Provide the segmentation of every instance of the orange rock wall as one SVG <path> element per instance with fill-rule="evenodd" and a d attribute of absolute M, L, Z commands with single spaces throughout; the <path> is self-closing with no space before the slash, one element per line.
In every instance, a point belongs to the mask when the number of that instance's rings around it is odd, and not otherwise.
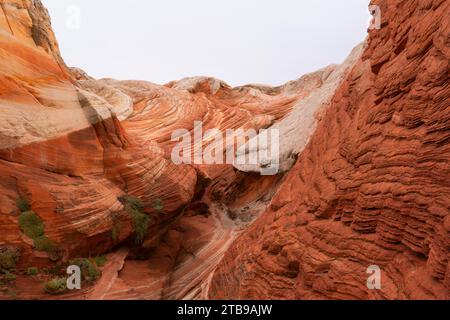
<path fill-rule="evenodd" d="M 382 14 L 382 29 L 370 31 L 370 38 L 363 57 L 339 89 L 307 148 L 302 154 L 273 199 L 270 208 L 233 245 L 215 273 L 210 290 L 209 298 L 306 299 L 450 299 L 450 143 L 450 84 L 449 80 L 450 42 L 450 3 L 444 0 L 408 1 L 377 0 L 372 3 L 380 6 Z M 381 269 L 382 290 L 369 290 L 366 285 L 367 267 L 377 264 Z"/>

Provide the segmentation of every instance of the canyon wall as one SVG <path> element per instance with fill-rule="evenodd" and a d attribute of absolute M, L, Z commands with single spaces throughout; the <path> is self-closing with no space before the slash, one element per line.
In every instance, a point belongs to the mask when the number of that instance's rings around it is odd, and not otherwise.
<path fill-rule="evenodd" d="M 209 298 L 220 299 L 409 299 L 450 299 L 450 163 L 450 99 L 449 65 L 450 57 L 450 3 L 444 0 L 406 1 L 374 0 L 372 4 L 380 6 L 382 14 L 381 30 L 371 30 L 362 56 L 335 93 L 330 106 L 324 114 L 310 142 L 286 177 L 266 212 L 248 229 L 243 233 L 227 252 L 214 275 L 209 293 Z M 381 290 L 369 290 L 366 284 L 368 277 L 367 268 L 374 265 L 381 268 Z"/>
<path fill-rule="evenodd" d="M 64 261 L 75 256 L 88 256 L 102 253 L 132 237 L 134 227 L 130 215 L 119 198 L 125 195 L 138 198 L 145 206 L 144 211 L 152 217 L 147 243 L 150 247 L 165 231 L 166 226 L 193 197 L 196 181 L 195 169 L 185 166 L 176 166 L 164 158 L 162 149 L 127 130 L 121 122 L 133 113 L 133 101 L 131 97 L 106 84 L 77 81 L 75 75 L 65 65 L 59 54 L 58 46 L 50 26 L 49 16 L 39 1 L 1 1 L 2 11 L 0 19 L 0 144 L 0 176 L 0 245 L 13 247 L 22 252 L 18 264 L 19 268 L 52 264 L 53 260 Z M 20 212 L 16 205 L 17 199 L 24 199 L 45 225 L 45 236 L 51 243 L 51 252 L 38 248 L 35 242 L 23 233 L 19 224 Z M 157 200 L 163 203 L 164 214 L 154 209 L 152 203 Z"/>
<path fill-rule="evenodd" d="M 171 151 L 177 142 L 170 139 L 174 130 L 182 129 L 191 134 L 195 121 L 202 121 L 204 131 L 217 127 L 222 133 L 229 129 L 258 129 L 267 127 L 286 116 L 297 102 L 322 84 L 320 72 L 306 80 L 292 82 L 289 86 L 269 89 L 256 86 L 233 88 L 216 79 L 201 77 L 184 79 L 164 85 L 158 85 L 143 81 L 94 80 L 81 70 L 67 67 L 60 54 L 47 11 L 38 0 L 1 0 L 0 33 L 0 248 L 11 247 L 21 252 L 17 270 L 33 266 L 44 266 L 66 261 L 73 257 L 101 254 L 123 244 L 133 243 L 135 227 L 123 197 L 140 200 L 144 214 L 150 215 L 150 224 L 142 247 L 149 249 L 157 247 L 161 238 L 195 197 L 198 190 L 197 176 L 216 185 L 218 190 L 227 188 L 237 177 L 232 165 L 205 166 L 200 164 L 176 165 L 171 161 Z M 25 235 L 20 224 L 21 211 L 16 204 L 20 200 L 26 203 L 43 223 L 45 236 L 52 252 L 38 248 L 34 240 Z"/>
<path fill-rule="evenodd" d="M 382 11 L 381 30 L 371 30 L 367 41 L 356 48 L 342 65 L 332 65 L 276 88 L 255 84 L 233 88 L 216 78 L 194 77 L 159 85 L 144 81 L 121 81 L 113 79 L 93 79 L 80 69 L 67 67 L 60 54 L 47 11 L 38 0 L 0 0 L 0 253 L 11 248 L 20 252 L 17 267 L 19 298 L 44 298 L 40 283 L 21 276 L 28 267 L 48 267 L 66 263 L 72 258 L 109 253 L 110 260 L 97 284 L 74 297 L 90 299 L 258 298 L 263 299 L 360 299 L 449 298 L 450 284 L 450 185 L 449 108 L 450 4 L 444 0 L 373 1 Z M 187 145 L 184 156 L 193 161 L 177 165 L 172 162 L 172 152 L 179 142 L 171 138 L 174 131 L 183 130 L 186 136 L 193 136 L 196 122 L 202 122 L 203 133 L 216 128 L 221 135 L 229 129 L 278 129 L 281 133 L 281 170 L 277 176 L 259 176 L 263 164 L 248 166 L 225 164 L 209 165 L 195 161 L 195 147 Z M 38 246 L 25 232 L 20 219 L 27 205 L 43 223 L 47 247 Z M 151 219 L 140 242 L 136 244 L 137 225 L 129 206 L 134 205 Z M 366 269 L 375 264 L 382 270 L 382 290 L 368 290 Z M 215 143 L 213 134 L 206 136 L 205 150 Z"/>

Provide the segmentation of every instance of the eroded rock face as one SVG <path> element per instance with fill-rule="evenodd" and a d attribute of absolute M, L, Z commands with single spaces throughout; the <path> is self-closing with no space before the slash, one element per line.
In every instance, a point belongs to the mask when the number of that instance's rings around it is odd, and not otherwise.
<path fill-rule="evenodd" d="M 306 149 L 302 153 L 273 199 L 270 208 L 233 244 L 215 273 L 209 293 L 209 298 L 344 299 L 416 299 L 429 298 L 448 299 L 450 291 L 450 243 L 449 214 L 450 210 L 449 167 L 450 92 L 449 77 L 450 45 L 449 23 L 450 3 L 442 0 L 418 1 L 397 1 L 379 0 L 372 3 L 380 6 L 383 15 L 381 30 L 372 30 L 364 54 L 339 88 Z M 366 269 L 374 264 L 381 268 L 381 290 L 369 290 L 366 284 L 368 276 Z"/>
<path fill-rule="evenodd" d="M 1 145 L 0 154 L 0 245 L 13 245 L 23 250 L 18 268 L 44 265 L 53 263 L 46 253 L 34 250 L 33 241 L 22 233 L 18 222 L 20 213 L 15 202 L 20 198 L 27 199 L 32 209 L 45 224 L 45 236 L 57 244 L 63 261 L 75 256 L 87 256 L 99 254 L 133 238 L 133 221 L 119 198 L 124 195 L 138 198 L 144 205 L 143 211 L 152 217 L 144 247 L 154 248 L 184 207 L 192 201 L 197 188 L 197 173 L 210 181 L 214 180 L 225 188 L 234 182 L 236 175 L 231 165 L 208 166 L 200 165 L 174 165 L 171 160 L 171 152 L 176 142 L 170 140 L 172 132 L 177 129 L 194 130 L 194 121 L 202 121 L 205 129 L 216 128 L 223 132 L 234 128 L 255 129 L 265 128 L 287 115 L 298 100 L 315 87 L 280 89 L 271 92 L 255 87 L 232 88 L 221 81 L 210 78 L 191 78 L 173 82 L 164 86 L 141 81 L 95 80 L 79 69 L 67 67 L 60 56 L 57 42 L 51 29 L 48 13 L 39 1 L 1 1 L 0 28 L 0 141 Z M 155 200 L 162 208 L 154 209 Z"/>
<path fill-rule="evenodd" d="M 0 142 L 2 147 L 0 151 L 0 230 L 0 245 L 10 245 L 22 248 L 22 254 L 18 268 L 50 264 L 47 253 L 34 250 L 33 241 L 21 233 L 18 219 L 20 213 L 15 202 L 21 197 L 27 199 L 32 209 L 45 223 L 45 236 L 58 245 L 62 260 L 75 256 L 88 256 L 101 253 L 132 237 L 134 230 L 131 217 L 118 198 L 127 195 L 140 199 L 144 206 L 144 212 L 153 217 L 144 246 L 154 246 L 173 219 L 192 198 L 196 183 L 196 171 L 189 166 L 176 166 L 163 157 L 163 151 L 157 146 L 125 129 L 121 122 L 133 114 L 133 101 L 131 97 L 106 84 L 87 79 L 80 80 L 67 68 L 60 57 L 56 41 L 50 28 L 49 16 L 39 1 L 2 1 L 2 14 L 0 38 L 0 87 Z M 164 207 L 164 214 L 154 209 L 152 204 L 157 199 Z"/>
<path fill-rule="evenodd" d="M 273 124 L 268 130 L 278 130 L 280 137 L 279 141 L 268 141 L 267 146 L 260 146 L 254 149 L 250 145 L 261 139 L 260 135 L 254 138 L 255 141 L 250 141 L 245 149 L 237 156 L 244 157 L 250 157 L 265 151 L 271 157 L 268 159 L 258 159 L 265 161 L 260 161 L 256 164 L 236 165 L 239 170 L 247 172 L 253 172 L 264 173 L 264 167 L 267 162 L 272 163 L 279 163 L 279 171 L 282 172 L 288 171 L 294 164 L 299 153 L 301 153 L 309 142 L 312 135 L 315 132 L 318 122 L 330 104 L 330 101 L 338 87 L 346 77 L 356 62 L 360 57 L 364 47 L 364 42 L 355 48 L 343 64 L 338 66 L 330 66 L 311 74 L 306 75 L 297 81 L 288 83 L 283 87 L 283 91 L 288 92 L 296 91 L 300 86 L 307 94 L 295 104 L 291 113 L 283 119 Z M 273 142 L 278 144 L 279 154 L 275 154 L 270 152 Z M 310 87 L 313 85 L 314 89 L 308 92 L 304 89 Z"/>
<path fill-rule="evenodd" d="M 259 298 L 263 299 L 352 298 L 447 298 L 449 293 L 450 188 L 449 183 L 449 25 L 449 4 L 444 1 L 407 1 L 397 4 L 387 0 L 373 1 L 383 12 L 382 29 L 371 31 L 367 43 L 356 48 L 342 66 L 330 66 L 276 88 L 256 84 L 233 88 L 214 78 L 194 77 L 159 85 L 143 81 L 95 80 L 80 69 L 67 67 L 60 55 L 46 10 L 38 0 L 2 0 L 0 20 L 0 249 L 17 251 L 17 271 L 22 271 L 31 266 L 45 267 L 77 257 L 87 257 L 112 251 L 101 279 L 92 288 L 62 298 L 105 299 Z M 177 141 L 172 140 L 173 131 L 181 129 L 192 135 L 196 121 L 202 121 L 203 130 L 253 129 L 278 128 L 281 132 L 281 169 L 289 173 L 266 177 L 258 175 L 262 166 L 195 163 L 175 165 L 171 156 Z M 58 246 L 58 256 L 37 250 L 20 226 L 17 199 L 25 198 L 45 226 L 45 236 Z M 142 244 L 136 247 L 134 219 L 124 204 L 123 195 L 139 199 L 143 213 L 152 217 Z M 18 275 L 19 297 L 42 298 L 42 284 Z M 373 264 L 382 269 L 382 290 L 368 290 L 366 269 Z M 186 152 L 194 156 L 193 147 Z"/>

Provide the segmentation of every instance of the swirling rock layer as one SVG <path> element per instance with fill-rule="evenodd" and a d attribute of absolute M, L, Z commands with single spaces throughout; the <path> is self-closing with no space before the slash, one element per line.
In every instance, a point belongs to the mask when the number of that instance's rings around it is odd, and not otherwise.
<path fill-rule="evenodd" d="M 22 253 L 18 268 L 51 263 L 44 252 L 38 252 L 33 249 L 33 242 L 22 234 L 19 226 L 16 200 L 21 197 L 27 199 L 32 209 L 44 222 L 46 236 L 58 244 L 64 260 L 71 257 L 95 255 L 106 251 L 131 237 L 133 233 L 132 220 L 117 197 L 128 195 L 139 198 L 145 206 L 144 211 L 153 217 L 146 245 L 156 242 L 171 221 L 193 197 L 196 181 L 196 171 L 188 166 L 176 166 L 163 157 L 163 151 L 156 145 L 126 130 L 121 122 L 133 114 L 133 101 L 131 97 L 108 85 L 88 80 L 76 81 L 60 57 L 46 11 L 38 1 L 2 1 L 2 14 L 0 38 L 0 78 L 1 87 L 0 96 L 1 113 L 0 132 L 0 170 L 2 178 L 0 184 L 0 245 L 11 245 L 20 248 Z M 151 205 L 156 198 L 164 205 L 164 214 L 157 212 Z M 121 227 L 113 237 L 112 231 L 117 225 Z"/>
<path fill-rule="evenodd" d="M 70 259 L 108 253 L 108 261 L 97 284 L 61 297 L 68 299 L 167 299 L 246 298 L 277 299 L 360 299 L 449 298 L 450 284 L 450 189 L 449 30 L 450 4 L 444 0 L 373 1 L 382 11 L 381 30 L 371 30 L 368 42 L 356 48 L 343 65 L 328 67 L 278 87 L 251 85 L 233 88 L 218 79 L 202 77 L 188 78 L 162 85 L 141 81 L 95 80 L 81 70 L 67 67 L 60 55 L 47 12 L 38 0 L 0 0 L 0 250 L 18 249 L 16 298 L 50 298 L 42 292 L 42 279 L 23 276 L 28 267 L 46 268 L 67 263 Z M 171 137 L 177 129 L 192 135 L 199 120 L 204 130 L 216 129 L 223 134 L 229 129 L 253 129 L 278 128 L 281 133 L 281 160 L 283 175 L 260 177 L 261 164 L 245 168 L 235 164 L 173 163 L 172 152 L 177 144 Z M 45 226 L 45 236 L 57 246 L 57 254 L 37 250 L 33 239 L 26 236 L 20 226 L 17 199 L 24 198 Z M 150 221 L 141 245 L 135 245 L 136 224 L 121 196 L 126 195 L 137 199 Z M 369 290 L 366 284 L 368 266 L 380 266 L 382 290 Z M 188 157 L 195 157 L 195 147 L 186 148 Z M 203 148 L 213 144 L 208 139 Z"/>
<path fill-rule="evenodd" d="M 382 21 L 381 30 L 372 30 L 363 56 L 337 91 L 328 109 L 309 143 L 273 199 L 269 209 L 233 244 L 215 273 L 209 293 L 209 298 L 346 299 L 450 299 L 450 249 L 449 225 L 450 199 L 449 179 L 450 173 L 450 86 L 449 79 L 450 43 L 449 25 L 450 3 L 442 0 L 418 1 L 397 1 L 379 0 L 372 3 L 381 7 Z M 368 276 L 366 269 L 374 264 L 381 268 L 381 290 L 369 290 L 366 284 Z"/>
<path fill-rule="evenodd" d="M 67 67 L 60 55 L 47 12 L 40 1 L 22 0 L 2 0 L 0 16 L 0 228 L 0 248 L 12 247 L 18 249 L 21 254 L 16 270 L 20 273 L 31 267 L 48 267 L 55 264 L 53 255 L 35 249 L 34 240 L 25 236 L 19 222 L 20 212 L 16 204 L 18 199 L 24 198 L 45 226 L 44 235 L 58 247 L 58 263 L 64 263 L 75 257 L 86 257 L 104 253 L 122 244 L 132 246 L 135 229 L 132 218 L 119 198 L 126 195 L 136 198 L 143 204 L 143 212 L 152 217 L 143 246 L 148 251 L 162 246 L 160 240 L 168 237 L 174 224 L 187 205 L 198 195 L 197 175 L 224 188 L 232 184 L 236 176 L 232 166 L 174 165 L 171 160 L 171 151 L 176 143 L 170 140 L 172 132 L 178 128 L 193 132 L 195 121 L 203 121 L 204 129 L 217 128 L 224 133 L 228 129 L 258 129 L 267 127 L 288 114 L 296 102 L 310 92 L 317 85 L 312 78 L 310 87 L 300 86 L 295 90 L 283 87 L 270 90 L 256 86 L 233 88 L 218 80 L 210 78 L 188 78 L 163 86 L 141 81 L 94 80 L 81 70 Z M 106 296 L 109 284 L 105 279 L 93 293 L 93 297 Z M 28 280 L 23 294 L 27 297 L 36 297 Z M 214 221 L 208 223 L 214 229 Z"/>

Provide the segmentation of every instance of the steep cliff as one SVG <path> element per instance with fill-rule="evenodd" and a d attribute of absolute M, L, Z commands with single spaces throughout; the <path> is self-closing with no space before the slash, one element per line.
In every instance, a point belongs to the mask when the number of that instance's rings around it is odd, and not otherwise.
<path fill-rule="evenodd" d="M 2 254 L 8 250 L 19 252 L 16 267 L 20 292 L 25 297 L 41 297 L 32 288 L 40 282 L 21 284 L 21 275 L 30 267 L 46 268 L 66 264 L 74 257 L 89 257 L 108 252 L 120 245 L 133 248 L 131 256 L 165 247 L 159 241 L 168 237 L 179 224 L 178 219 L 188 206 L 206 206 L 200 202 L 205 187 L 212 183 L 215 194 L 225 194 L 227 189 L 240 179 L 231 165 L 205 166 L 201 164 L 176 165 L 171 162 L 171 151 L 176 143 L 170 138 L 174 130 L 182 129 L 192 133 L 195 121 L 202 121 L 204 129 L 217 128 L 222 132 L 234 128 L 257 129 L 267 127 L 288 114 L 295 103 L 321 84 L 315 76 L 306 82 L 310 87 L 300 86 L 295 90 L 275 87 L 271 93 L 257 86 L 233 88 L 218 80 L 210 78 L 188 78 L 162 86 L 142 81 L 94 80 L 81 70 L 67 67 L 60 54 L 47 11 L 38 0 L 1 0 L 0 20 L 0 247 Z M 210 217 L 206 224 L 212 227 L 211 234 L 215 233 L 215 220 Z M 173 265 L 169 263 L 160 267 L 169 274 Z M 199 225 L 193 216 L 186 224 Z M 104 296 L 100 289 L 91 293 L 97 296 Z M 148 216 L 148 221 L 137 213 L 135 209 Z M 124 254 L 112 260 L 117 261 L 128 256 Z M 177 256 L 177 251 L 171 247 L 171 254 Z M 139 246 L 134 245 L 139 233 Z M 197 183 L 198 174 L 202 183 Z"/>
<path fill-rule="evenodd" d="M 251 85 L 233 88 L 222 81 L 205 77 L 188 78 L 162 85 L 143 81 L 95 80 L 80 69 L 67 67 L 60 54 L 47 11 L 38 0 L 0 0 L 0 259 L 0 278 L 0 298 L 8 298 L 3 286 L 4 275 L 14 271 L 17 277 L 14 295 L 20 298 L 49 298 L 42 290 L 42 282 L 50 277 L 50 272 L 33 278 L 25 275 L 30 266 L 46 270 L 67 265 L 72 259 L 108 253 L 108 261 L 98 282 L 60 298 L 107 299 L 189 299 L 226 298 L 297 299 L 389 299 L 450 298 L 450 155 L 449 64 L 450 51 L 449 2 L 444 0 L 373 1 L 382 11 L 381 30 L 371 30 L 367 41 L 356 48 L 342 65 L 332 65 L 278 87 Z M 213 128 L 223 135 L 230 129 L 278 129 L 281 134 L 279 175 L 261 177 L 260 173 L 266 162 L 244 166 L 234 163 L 209 165 L 195 160 L 195 144 L 185 146 L 184 163 L 175 164 L 171 155 L 178 142 L 171 135 L 179 130 L 193 137 L 200 121 L 204 132 Z M 366 284 L 368 266 L 380 266 L 382 290 L 369 290 Z M 216 144 L 211 134 L 204 139 L 203 152 Z"/>
<path fill-rule="evenodd" d="M 372 30 L 362 57 L 338 89 L 311 140 L 284 181 L 271 203 L 270 207 L 231 247 L 215 273 L 209 293 L 209 298 L 344 299 L 414 299 L 431 298 L 448 299 L 450 291 L 450 214 L 450 144 L 450 85 L 449 80 L 450 38 L 449 29 L 450 2 L 441 0 L 419 1 L 398 1 L 378 0 L 371 3 L 380 6 L 382 14 L 381 30 Z M 366 284 L 369 275 L 365 272 L 372 264 L 381 267 L 381 290 L 369 290 Z"/>
<path fill-rule="evenodd" d="M 144 205 L 143 210 L 152 217 L 148 231 L 148 244 L 164 233 L 165 225 L 172 220 L 193 197 L 196 181 L 195 169 L 185 166 L 176 166 L 164 158 L 162 150 L 125 129 L 120 121 L 125 120 L 133 111 L 133 102 L 131 97 L 106 84 L 77 81 L 60 57 L 57 43 L 51 30 L 48 14 L 39 1 L 2 1 L 2 8 L 0 36 L 0 108 L 0 170 L 2 178 L 0 184 L 0 244 L 16 247 L 22 251 L 18 267 L 50 264 L 52 259 L 63 261 L 75 256 L 87 256 L 102 253 L 132 236 L 134 229 L 132 218 L 119 198 L 125 195 L 138 198 Z M 26 233 L 20 222 L 20 211 L 15 204 L 19 199 L 28 204 L 45 226 L 46 242 L 52 244 L 41 248 Z M 164 214 L 156 211 L 151 204 L 156 200 L 163 202 Z"/>

